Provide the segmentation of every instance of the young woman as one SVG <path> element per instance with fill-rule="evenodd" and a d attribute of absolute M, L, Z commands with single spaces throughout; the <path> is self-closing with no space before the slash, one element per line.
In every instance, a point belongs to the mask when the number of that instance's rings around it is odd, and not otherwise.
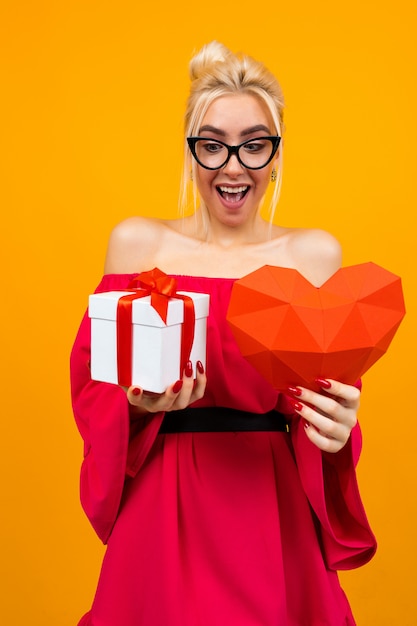
<path fill-rule="evenodd" d="M 263 220 L 259 209 L 269 185 L 275 185 L 273 204 L 277 202 L 282 165 L 282 93 L 274 76 L 260 63 L 247 56 L 236 55 L 217 42 L 210 43 L 190 61 L 192 83 L 185 120 L 184 198 L 191 190 L 197 206 L 194 215 L 170 221 L 131 218 L 118 225 L 111 234 L 103 279 L 96 291 L 124 289 L 136 274 L 156 267 L 177 279 L 178 289 L 210 293 L 206 372 L 200 363 L 186 365 L 183 376 L 162 394 L 91 381 L 89 372 L 90 328 L 87 316 L 83 320 L 71 356 L 73 409 L 86 448 L 81 474 L 81 498 L 84 509 L 107 549 L 92 610 L 79 623 L 86 626 L 343 626 L 355 624 L 349 605 L 339 584 L 337 570 L 358 567 L 373 557 L 376 542 L 367 522 L 356 483 L 355 467 L 360 451 L 360 433 L 357 423 L 359 390 L 335 380 L 320 379 L 321 393 L 298 387 L 290 387 L 287 394 L 279 394 L 241 357 L 225 318 L 234 280 L 266 264 L 295 268 L 317 286 L 325 281 L 341 266 L 340 244 L 328 233 L 318 230 L 283 228 Z M 222 427 L 209 426 L 220 418 Z M 198 432 L 202 422 L 207 432 Z"/>

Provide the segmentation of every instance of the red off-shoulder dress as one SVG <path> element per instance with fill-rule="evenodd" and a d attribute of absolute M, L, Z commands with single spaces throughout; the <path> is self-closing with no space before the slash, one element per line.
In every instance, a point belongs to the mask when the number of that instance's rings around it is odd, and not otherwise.
<path fill-rule="evenodd" d="M 281 396 L 242 357 L 225 320 L 233 279 L 178 276 L 178 289 L 210 293 L 207 350 L 207 388 L 204 398 L 196 405 L 229 407 L 262 414 L 276 408 L 288 414 L 291 432 L 257 432 L 157 434 L 164 414 L 131 420 L 125 393 L 119 386 L 91 381 L 89 368 L 90 350 L 90 320 L 83 318 L 71 355 L 71 378 L 74 415 L 86 448 L 81 470 L 81 503 L 99 537 L 107 546 L 97 590 L 91 609 L 81 620 L 78 626 L 350 626 L 355 623 L 348 603 L 338 581 L 337 570 L 359 567 L 372 557 L 377 547 L 359 495 L 355 471 L 361 448 L 360 427 L 355 428 L 347 445 L 337 455 L 324 454 L 309 441 L 299 420 Z M 134 275 L 105 275 L 96 291 L 123 290 Z"/>

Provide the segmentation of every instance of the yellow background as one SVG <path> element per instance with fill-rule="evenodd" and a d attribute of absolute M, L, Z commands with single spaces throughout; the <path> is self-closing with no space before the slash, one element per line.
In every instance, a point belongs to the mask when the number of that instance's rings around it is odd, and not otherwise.
<path fill-rule="evenodd" d="M 195 49 L 214 38 L 265 61 L 281 80 L 287 103 L 283 197 L 276 214 L 279 224 L 325 227 L 339 237 L 345 249 L 345 265 L 372 260 L 402 277 L 408 312 L 388 352 L 365 376 L 361 415 L 365 441 L 359 472 L 366 509 L 379 541 L 379 551 L 369 566 L 341 575 L 359 626 L 409 626 L 417 624 L 415 601 L 416 523 L 416 413 L 415 409 L 416 281 L 416 19 L 413 0 L 351 0 L 343 3 L 327 0 L 272 3 L 210 1 L 206 3 L 87 0 L 3 0 L 0 10 L 1 75 L 1 134 L 0 138 L 2 294 L 0 474 L 1 478 L 0 551 L 0 623 L 10 626 L 74 626 L 92 601 L 103 550 L 82 512 L 78 499 L 78 475 L 83 447 L 71 415 L 68 379 L 68 356 L 88 296 L 100 279 L 108 234 L 115 223 L 132 214 L 176 217 L 179 183 L 182 117 L 188 87 L 187 62 Z"/>

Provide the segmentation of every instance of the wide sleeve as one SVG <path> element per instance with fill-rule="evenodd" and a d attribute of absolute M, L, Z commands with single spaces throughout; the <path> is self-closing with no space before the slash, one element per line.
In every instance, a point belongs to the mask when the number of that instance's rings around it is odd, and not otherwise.
<path fill-rule="evenodd" d="M 290 430 L 296 460 L 302 484 L 311 506 L 319 522 L 319 528 L 325 560 L 330 569 L 339 570 L 353 569 L 366 563 L 372 558 L 376 550 L 376 541 L 368 522 L 359 491 L 356 473 L 356 466 L 360 455 L 362 439 L 359 424 L 353 429 L 349 440 L 342 450 L 335 454 L 324 453 L 307 438 L 302 422 L 298 416 L 292 420 Z"/>
<path fill-rule="evenodd" d="M 117 385 L 92 381 L 90 373 L 90 354 L 91 332 L 90 321 L 86 313 L 80 325 L 71 353 L 70 362 L 70 370 L 72 405 L 76 423 L 84 442 L 84 457 L 81 468 L 80 481 L 80 497 L 83 508 L 97 534 L 105 544 L 108 540 L 121 504 L 125 482 L 138 473 L 154 442 L 163 418 L 163 412 L 148 417 L 131 419 L 125 391 Z M 128 280 L 123 281 L 121 276 L 117 279 L 111 275 L 103 278 L 96 292 L 125 288 Z"/>

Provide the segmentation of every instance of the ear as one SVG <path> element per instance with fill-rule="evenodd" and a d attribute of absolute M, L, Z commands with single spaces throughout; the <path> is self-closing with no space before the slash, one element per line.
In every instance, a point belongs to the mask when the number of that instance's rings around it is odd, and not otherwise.
<path fill-rule="evenodd" d="M 279 170 L 279 159 L 278 157 L 274 157 L 274 158 L 270 164 L 270 174 L 271 182 L 275 182 L 276 178 L 277 178 L 277 174 Z"/>
<path fill-rule="evenodd" d="M 283 143 L 283 139 L 282 137 L 277 151 L 272 161 L 272 169 L 275 168 L 277 172 L 280 170 L 280 164 L 282 167 L 282 153 Z"/>

